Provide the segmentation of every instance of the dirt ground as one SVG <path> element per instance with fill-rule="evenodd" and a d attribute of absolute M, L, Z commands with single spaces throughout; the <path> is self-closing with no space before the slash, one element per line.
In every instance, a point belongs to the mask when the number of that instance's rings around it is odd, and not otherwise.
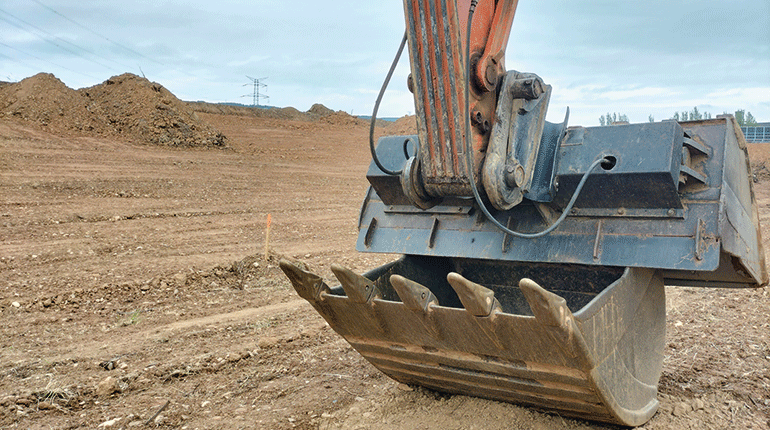
<path fill-rule="evenodd" d="M 597 429 L 610 427 L 492 401 L 442 394 L 395 384 L 362 359 L 295 293 L 276 265 L 279 255 L 300 260 L 333 283 L 329 263 L 337 262 L 363 272 L 394 257 L 355 253 L 357 213 L 367 185 L 364 175 L 369 162 L 366 126 L 203 113 L 199 116 L 227 136 L 228 149 L 178 148 L 127 143 L 116 137 L 61 136 L 11 117 L 0 118 L 0 427 L 12 429 L 120 429 L 143 428 L 217 429 Z M 770 289 L 734 290 L 667 287 L 668 339 L 664 371 L 659 385 L 661 407 L 645 429 L 685 429 L 768 428 L 770 408 Z M 756 187 L 765 238 L 770 238 L 770 181 L 759 176 Z M 750 149 L 759 164 L 767 160 L 770 149 L 755 146 Z M 267 214 L 272 217 L 268 261 L 264 259 Z"/>

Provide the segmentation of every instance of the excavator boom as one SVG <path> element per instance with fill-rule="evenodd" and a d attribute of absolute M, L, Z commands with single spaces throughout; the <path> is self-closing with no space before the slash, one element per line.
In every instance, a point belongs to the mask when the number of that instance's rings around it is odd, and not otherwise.
<path fill-rule="evenodd" d="M 523 404 L 575 417 L 630 426 L 642 425 L 655 414 L 665 341 L 665 284 L 719 287 L 758 287 L 768 282 L 745 140 L 733 116 L 700 121 L 632 124 L 603 127 L 567 127 L 568 112 L 562 124 L 545 121 L 552 88 L 536 74 L 505 70 L 504 53 L 517 1 L 404 0 L 411 69 L 408 86 L 414 94 L 419 134 L 380 138 L 367 174 L 370 185 L 359 217 L 358 251 L 403 254 L 402 258 L 361 275 L 337 264 L 331 267 L 340 285 L 331 287 L 324 279 L 286 260 L 279 264 L 296 289 L 364 358 L 395 380 L 438 390 Z"/>

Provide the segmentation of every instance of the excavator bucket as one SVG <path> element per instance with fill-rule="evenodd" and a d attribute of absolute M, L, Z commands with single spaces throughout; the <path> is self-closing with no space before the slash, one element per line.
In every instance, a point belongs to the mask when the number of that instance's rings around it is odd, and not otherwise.
<path fill-rule="evenodd" d="M 482 397 L 556 410 L 565 415 L 635 426 L 648 420 L 657 409 L 657 382 L 661 371 L 665 341 L 665 298 L 662 278 L 655 270 L 635 268 L 595 268 L 567 265 L 540 265 L 429 257 L 406 256 L 400 260 L 360 276 L 338 266 L 333 269 L 342 286 L 330 289 L 316 276 L 284 261 L 280 264 L 296 288 L 341 336 L 378 369 L 399 382 L 429 387 L 436 390 Z"/>

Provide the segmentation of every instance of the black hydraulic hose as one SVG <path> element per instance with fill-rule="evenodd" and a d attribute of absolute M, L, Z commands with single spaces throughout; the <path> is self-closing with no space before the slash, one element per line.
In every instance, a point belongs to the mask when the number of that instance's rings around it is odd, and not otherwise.
<path fill-rule="evenodd" d="M 472 26 L 472 19 L 478 0 L 472 0 L 470 5 L 469 14 L 467 25 L 466 44 L 466 83 L 464 92 L 466 108 L 465 128 L 466 132 L 465 144 L 466 160 L 468 177 L 475 200 L 480 209 L 488 220 L 505 233 L 515 237 L 532 239 L 541 237 L 547 235 L 559 226 L 571 211 L 588 177 L 594 170 L 598 166 L 606 159 L 603 157 L 593 162 L 581 179 L 568 204 L 565 208 L 560 217 L 552 224 L 544 230 L 536 233 L 524 233 L 514 231 L 506 227 L 493 217 L 482 200 L 475 182 L 474 173 L 473 155 L 471 141 L 469 89 L 471 84 L 470 45 L 470 38 Z"/>
<path fill-rule="evenodd" d="M 406 30 L 397 53 L 391 65 L 390 69 L 382 86 L 376 101 L 371 118 L 369 138 L 369 145 L 372 158 L 375 163 L 380 170 L 389 175 L 400 175 L 402 170 L 392 171 L 383 166 L 377 156 L 374 141 L 374 131 L 377 113 L 383 96 L 396 67 L 401 56 L 407 41 L 407 34 Z M 408 140 L 404 142 L 404 147 L 406 147 Z M 404 154 L 408 154 L 406 150 Z"/>

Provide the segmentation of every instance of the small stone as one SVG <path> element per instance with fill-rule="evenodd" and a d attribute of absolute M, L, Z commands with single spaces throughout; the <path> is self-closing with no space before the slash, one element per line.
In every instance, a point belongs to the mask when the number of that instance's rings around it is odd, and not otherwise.
<path fill-rule="evenodd" d="M 122 418 L 118 417 L 111 420 L 106 421 L 98 425 L 98 428 L 108 428 L 113 426 Z"/>
<path fill-rule="evenodd" d="M 99 382 L 96 388 L 96 392 L 97 396 L 102 397 L 107 397 L 115 393 L 120 391 L 118 380 L 110 376 Z"/>
<path fill-rule="evenodd" d="M 696 410 L 700 410 L 704 409 L 705 405 L 704 401 L 700 399 L 696 399 L 693 403 L 693 409 Z"/>
<path fill-rule="evenodd" d="M 275 337 L 270 336 L 266 336 L 260 338 L 257 343 L 258 347 L 262 349 L 266 349 L 271 348 L 275 346 L 279 343 L 279 339 Z"/>
<path fill-rule="evenodd" d="M 397 388 L 402 391 L 409 392 L 413 391 L 413 389 L 407 385 L 402 383 L 398 383 L 400 384 L 397 384 Z"/>
<path fill-rule="evenodd" d="M 53 405 L 51 403 L 43 401 L 43 402 L 38 403 L 38 405 L 37 406 L 39 410 L 49 410 L 54 409 Z"/>
<path fill-rule="evenodd" d="M 333 418 L 333 415 L 329 413 L 325 412 L 324 411 L 321 415 L 322 418 L 326 419 Z"/>
<path fill-rule="evenodd" d="M 26 397 L 21 397 L 16 400 L 16 404 L 24 406 L 29 406 L 32 402 L 32 400 Z"/>
<path fill-rule="evenodd" d="M 691 411 L 691 406 L 685 402 L 681 402 L 676 405 L 675 406 L 672 413 L 674 416 L 679 417 L 684 415 Z"/>
<path fill-rule="evenodd" d="M 182 286 L 186 284 L 187 280 L 187 276 L 183 273 L 178 273 L 173 276 L 174 283 L 178 286 Z"/>
<path fill-rule="evenodd" d="M 15 301 L 13 303 L 12 301 L 12 306 L 18 308 L 21 306 L 19 302 Z"/>
<path fill-rule="evenodd" d="M 166 419 L 164 415 L 159 415 L 152 421 L 157 425 L 162 425 L 165 421 Z"/>

